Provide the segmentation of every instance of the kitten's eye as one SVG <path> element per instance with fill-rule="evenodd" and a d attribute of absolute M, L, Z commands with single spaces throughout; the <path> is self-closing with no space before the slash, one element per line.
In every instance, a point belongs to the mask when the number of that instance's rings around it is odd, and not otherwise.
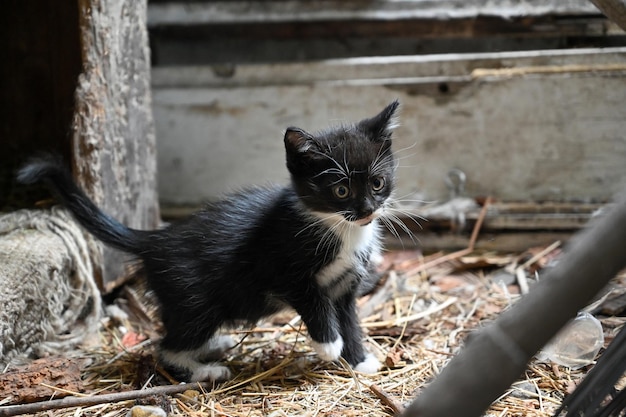
<path fill-rule="evenodd" d="M 347 186 L 343 185 L 339 184 L 341 185 L 338 185 L 333 188 L 333 192 L 336 197 L 340 199 L 344 199 L 348 197 L 349 195 L 349 189 Z"/>
<path fill-rule="evenodd" d="M 377 177 L 372 180 L 372 189 L 375 191 L 379 191 L 383 189 L 385 185 L 385 181 L 384 178 L 380 177 Z"/>

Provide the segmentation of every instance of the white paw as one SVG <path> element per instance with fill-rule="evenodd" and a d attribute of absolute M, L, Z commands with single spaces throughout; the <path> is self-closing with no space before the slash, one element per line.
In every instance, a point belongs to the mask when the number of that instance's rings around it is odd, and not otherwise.
<path fill-rule="evenodd" d="M 313 341 L 311 342 L 312 346 L 317 353 L 320 358 L 327 361 L 332 361 L 336 360 L 340 357 L 343 346 L 343 340 L 340 335 L 335 341 L 328 343 L 320 343 Z"/>
<path fill-rule="evenodd" d="M 193 373 L 190 379 L 190 382 L 211 381 L 222 381 L 230 379 L 232 374 L 228 368 L 224 366 L 213 364 L 209 364 L 197 368 L 193 370 Z"/>
<path fill-rule="evenodd" d="M 381 368 L 381 364 L 376 357 L 372 353 L 368 353 L 364 361 L 361 362 L 354 367 L 354 370 L 362 373 L 371 374 L 375 373 Z"/>

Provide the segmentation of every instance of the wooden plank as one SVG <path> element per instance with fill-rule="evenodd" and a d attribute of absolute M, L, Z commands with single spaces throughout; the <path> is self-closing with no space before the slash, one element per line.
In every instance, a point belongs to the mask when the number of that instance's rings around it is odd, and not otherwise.
<path fill-rule="evenodd" d="M 521 203 L 514 202 L 512 203 L 496 203 L 490 207 L 484 220 L 482 230 L 493 232 L 516 231 L 561 231 L 570 232 L 575 231 L 585 226 L 589 220 L 602 210 L 605 205 L 599 204 L 555 203 L 544 204 L 531 202 Z M 425 231 L 431 231 L 448 232 L 457 229 L 451 216 L 431 216 L 432 209 L 426 210 L 404 206 L 401 211 L 405 214 L 397 215 L 407 228 L 418 234 Z M 168 219 L 176 219 L 185 217 L 200 209 L 202 206 L 178 206 L 165 204 L 162 210 L 163 218 Z M 480 207 L 461 212 L 465 221 L 463 229 L 467 232 L 471 231 L 475 222 L 479 216 Z"/>
<path fill-rule="evenodd" d="M 365 2 L 348 0 L 314 2 L 284 1 L 150 2 L 149 24 L 154 66 L 163 66 L 302 61 L 363 56 L 383 56 L 503 50 L 527 50 L 591 47 L 610 47 L 624 44 L 625 33 L 614 25 L 586 0 L 535 2 L 489 2 L 482 0 L 460 2 L 452 0 L 384 1 Z"/>
<path fill-rule="evenodd" d="M 574 235 L 570 232 L 526 232 L 504 233 L 483 233 L 479 237 L 474 247 L 480 251 L 489 251 L 519 253 L 533 247 L 547 246 L 557 241 L 566 242 Z M 404 239 L 400 241 L 390 234 L 386 234 L 385 246 L 386 250 L 419 248 L 426 253 L 436 252 L 441 250 L 448 251 L 460 250 L 468 247 L 469 239 L 468 235 L 461 235 L 450 233 L 419 232 L 414 239 Z"/>
<path fill-rule="evenodd" d="M 315 39 L 380 37 L 385 38 L 397 37 L 426 39 L 443 38 L 466 38 L 492 36 L 520 37 L 527 36 L 599 35 L 606 34 L 609 23 L 607 19 L 599 14 L 592 16 L 585 15 L 577 18 L 557 19 L 553 16 L 521 16 L 515 17 L 493 16 L 483 16 L 459 17 L 444 19 L 440 17 L 403 18 L 392 20 L 380 20 L 369 18 L 363 20 L 333 19 L 321 21 L 301 21 L 297 19 L 278 22 L 266 21 L 242 22 L 236 19 L 230 23 L 188 21 L 171 22 L 169 27 L 156 22 L 150 25 L 151 33 L 159 37 L 168 37 L 172 39 L 214 38 L 229 39 L 243 39 L 252 41 L 267 40 Z"/>
<path fill-rule="evenodd" d="M 587 225 L 590 220 L 606 208 L 600 204 L 513 202 L 496 202 L 489 207 L 481 227 L 480 236 L 474 248 L 481 250 L 510 251 L 526 250 L 528 247 L 548 245 L 556 241 L 567 241 L 574 233 Z M 464 224 L 460 227 L 452 218 L 445 216 L 427 216 L 432 210 L 409 209 L 403 210 L 412 216 L 403 215 L 399 217 L 413 234 L 412 238 L 400 228 L 396 228 L 399 239 L 391 232 L 387 232 L 387 244 L 389 248 L 408 247 L 419 247 L 426 251 L 463 249 L 468 246 L 471 233 L 482 209 L 477 207 L 463 211 Z M 415 221 L 418 216 L 425 217 L 421 220 Z"/>
<path fill-rule="evenodd" d="M 537 68 L 576 65 L 588 67 L 613 64 L 626 64 L 626 47 L 600 49 L 587 48 L 564 50 L 528 51 L 515 51 L 488 53 L 454 53 L 448 54 L 350 58 L 298 63 L 253 64 L 223 66 L 204 66 L 158 67 L 152 69 L 152 87 L 158 89 L 169 88 L 218 87 L 245 88 L 256 86 L 270 86 L 313 85 L 323 82 L 353 81 L 366 80 L 370 83 L 396 79 L 413 80 L 423 79 L 431 82 L 456 80 L 471 81 L 474 70 L 481 69 L 500 69 L 524 67 L 532 67 Z"/>
<path fill-rule="evenodd" d="M 211 65 L 219 64 L 227 66 L 237 63 L 297 62 L 366 56 L 392 56 L 399 55 L 486 52 L 501 50 L 542 50 L 562 48 L 564 44 L 573 49 L 594 47 L 601 48 L 620 46 L 626 43 L 625 33 L 603 17 L 585 17 L 566 19 L 555 19 L 551 17 L 508 19 L 487 17 L 449 21 L 440 19 L 390 22 L 343 22 L 319 23 L 241 24 L 218 25 L 195 27 L 151 27 L 150 34 L 154 66 Z"/>
<path fill-rule="evenodd" d="M 528 0 L 523 2 L 505 1 L 495 3 L 482 0 L 467 0 L 461 5 L 456 0 L 429 0 L 361 1 L 286 1 L 222 1 L 200 2 L 154 2 L 149 9 L 149 21 L 151 26 L 168 25 L 194 25 L 210 23 L 248 23 L 255 22 L 270 23 L 290 21 L 303 22 L 310 22 L 365 19 L 372 20 L 399 20 L 425 18 L 444 20 L 449 19 L 474 18 L 480 16 L 496 16 L 508 19 L 516 17 L 529 17 L 543 15 L 589 15 L 598 14 L 598 10 L 586 0 L 552 1 Z"/>
<path fill-rule="evenodd" d="M 500 232 L 509 230 L 520 231 L 576 231 L 582 227 L 606 206 L 602 204 L 576 203 L 497 202 L 489 206 L 486 217 L 482 226 L 482 230 Z M 447 230 L 454 229 L 453 210 L 442 210 L 437 215 L 436 207 L 416 208 L 404 207 L 402 211 L 406 214 L 400 217 L 411 230 Z M 480 207 L 476 207 L 465 210 L 459 210 L 457 214 L 461 214 L 465 222 L 464 229 L 471 232 L 480 212 Z M 419 225 L 407 216 L 418 219 L 423 218 Z"/>

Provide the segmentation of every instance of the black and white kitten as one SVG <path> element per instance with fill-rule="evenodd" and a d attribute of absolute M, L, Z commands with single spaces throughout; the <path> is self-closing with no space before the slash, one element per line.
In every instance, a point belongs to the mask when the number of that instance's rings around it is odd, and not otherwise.
<path fill-rule="evenodd" d="M 73 181 L 69 172 L 51 158 L 33 160 L 20 170 L 17 178 L 24 183 L 47 181 L 84 228 L 108 245 L 134 255 L 141 261 L 150 287 L 158 298 L 166 333 L 160 344 L 160 358 L 165 367 L 182 378 L 191 381 L 227 379 L 230 375 L 228 368 L 214 362 L 233 342 L 226 337 L 217 335 L 218 328 L 243 322 L 253 323 L 286 307 L 295 309 L 307 327 L 314 349 L 323 360 L 334 361 L 341 356 L 358 371 L 370 373 L 378 371 L 380 364 L 374 356 L 365 351 L 354 298 L 374 286 L 376 279 L 371 260 L 381 256 L 379 220 L 386 214 L 394 184 L 395 161 L 391 148 L 393 117 L 399 103 L 395 101 L 374 117 L 315 134 L 310 134 L 298 128 L 288 128 L 284 137 L 287 167 L 291 175 L 291 185 L 249 189 L 229 195 L 184 220 L 160 230 L 146 231 L 130 229 L 101 211 Z"/>

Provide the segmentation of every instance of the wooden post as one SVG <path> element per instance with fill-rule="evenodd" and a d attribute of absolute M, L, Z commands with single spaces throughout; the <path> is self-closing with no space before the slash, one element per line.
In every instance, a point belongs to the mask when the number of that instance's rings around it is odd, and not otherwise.
<path fill-rule="evenodd" d="M 151 107 L 150 78 L 150 58 L 146 24 L 147 0 L 78 0 L 79 24 L 83 70 L 79 77 L 75 94 L 75 107 L 72 130 L 72 153 L 74 173 L 80 184 L 102 209 L 128 226 L 141 229 L 158 227 L 159 215 L 156 185 L 156 146 Z M 120 277 L 127 275 L 125 255 L 104 247 L 95 262 L 100 268 L 101 287 L 108 291 Z"/>

